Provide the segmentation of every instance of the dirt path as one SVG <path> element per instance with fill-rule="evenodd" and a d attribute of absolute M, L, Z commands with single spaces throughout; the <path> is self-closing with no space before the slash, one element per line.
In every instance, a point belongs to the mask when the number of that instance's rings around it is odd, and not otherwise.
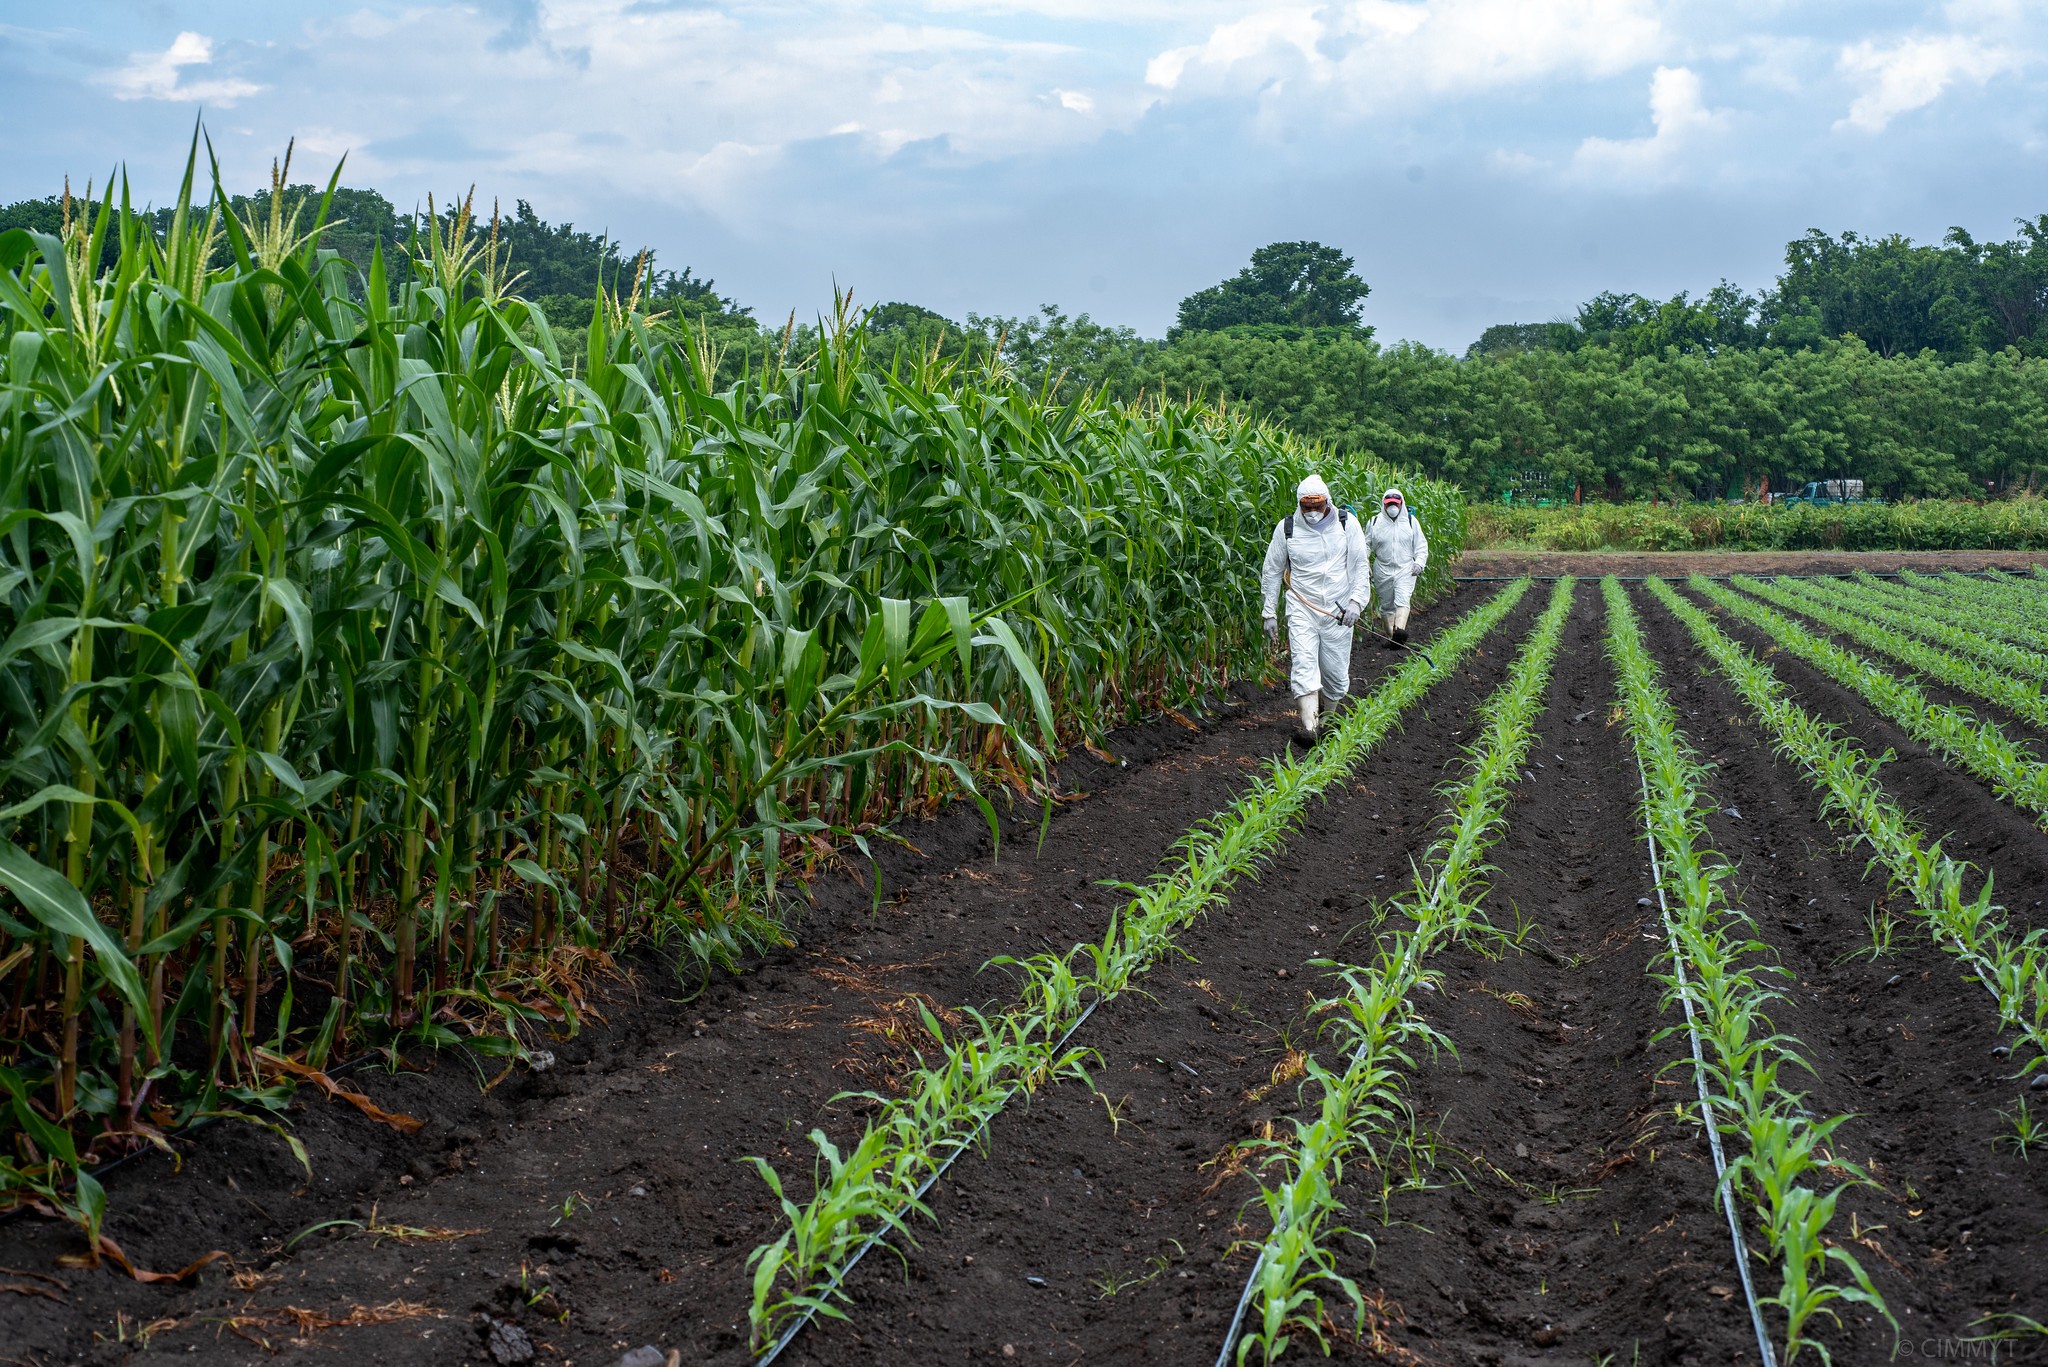
<path fill-rule="evenodd" d="M 1433 1362 L 1517 1363 L 1560 1352 L 1570 1362 L 1617 1350 L 1625 1363 L 1638 1342 L 1645 1362 L 1739 1363 L 1755 1352 L 1742 1301 L 1714 1290 L 1736 1285 L 1733 1250 L 1713 1193 L 1714 1174 L 1705 1140 L 1668 1114 L 1690 1076 L 1665 1069 L 1685 1045 L 1651 1037 L 1667 1025 L 1650 962 L 1660 946 L 1649 869 L 1635 809 L 1640 792 L 1624 726 L 1613 722 L 1614 675 L 1601 650 L 1605 616 L 1596 583 L 1579 586 L 1545 711 L 1537 720 L 1526 780 L 1510 805 L 1508 830 L 1487 860 L 1498 868 L 1482 907 L 1499 928 L 1532 925 L 1519 953 L 1457 948 L 1439 957 L 1447 991 L 1428 1014 L 1459 1051 L 1423 1067 L 1414 1090 L 1415 1106 L 1442 1142 L 1431 1190 L 1394 1199 L 1391 1224 L 1369 1226 L 1376 1243 L 1367 1289 L 1384 1294 L 1401 1343 Z"/>
<path fill-rule="evenodd" d="M 232 1254 L 233 1278 L 215 1269 L 183 1284 L 141 1285 L 110 1274 L 60 1273 L 54 1296 L 0 1295 L 0 1340 L 42 1360 L 128 1362 L 134 1354 L 245 1361 L 264 1343 L 335 1346 L 366 1362 L 469 1361 L 483 1347 L 481 1313 L 524 1323 L 540 1361 L 608 1362 L 617 1341 L 689 1344 L 688 1362 L 743 1357 L 747 1254 L 778 1218 L 766 1187 L 738 1159 L 765 1153 L 799 1176 L 791 1194 L 802 1198 L 814 1125 L 843 1143 L 858 1135 L 863 1111 L 835 1094 L 886 1086 L 915 1043 L 918 1002 L 951 1009 L 1009 996 L 1007 980 L 978 971 L 989 958 L 1097 936 L 1115 899 L 1098 879 L 1142 879 L 1187 826 L 1223 806 L 1260 763 L 1287 743 L 1293 713 L 1282 691 L 1250 692 L 1217 721 L 1197 727 L 1165 719 L 1116 733 L 1110 763 L 1081 754 L 1067 764 L 1067 786 L 1093 793 L 1058 808 L 1041 851 L 1035 808 L 1006 819 L 1000 860 L 971 809 L 902 828 L 916 851 L 882 846 L 887 895 L 874 913 L 864 880 L 827 880 L 798 947 L 778 950 L 740 976 L 718 973 L 708 991 L 671 977 L 658 955 L 638 959 L 635 977 L 575 1039 L 554 1045 L 555 1066 L 483 1089 L 499 1072 L 451 1051 L 420 1072 L 357 1071 L 349 1080 L 382 1106 L 425 1121 L 418 1135 L 404 1136 L 304 1091 L 285 1118 L 311 1153 L 311 1180 L 272 1134 L 246 1125 L 213 1125 L 179 1144 L 184 1169 L 150 1158 L 111 1176 L 109 1234 L 144 1268 L 177 1268 L 217 1248 Z M 82 1244 L 71 1228 L 28 1218 L 0 1224 L 0 1266 L 46 1270 Z M 281 1251 L 295 1233 L 325 1220 L 472 1232 L 455 1239 L 396 1239 L 342 1225 Z M 1359 650 L 1355 662 L 1365 684 L 1392 668 L 1390 653 Z M 356 1325 L 303 1333 L 287 1307 Z M 522 1304 L 545 1288 L 563 1323 Z M 118 1340 L 157 1323 L 146 1350 Z"/>
<path fill-rule="evenodd" d="M 1249 1176 L 1228 1177 L 1228 1150 L 1302 1107 L 1296 1082 L 1271 1085 L 1287 1045 L 1312 1043 L 1302 1015 L 1318 978 L 1306 961 L 1338 951 L 1370 899 L 1391 892 L 1429 842 L 1437 801 L 1430 796 L 1472 730 L 1472 708 L 1500 683 L 1517 642 L 1541 610 L 1543 594 L 1531 591 L 1454 676 L 1438 685 L 1342 788 L 1329 789 L 1257 883 L 1248 885 L 1180 937 L 1189 959 L 1154 971 L 1143 990 L 1097 1012 L 1081 1041 L 1098 1050 L 1094 1093 L 1074 1085 L 1052 1089 L 994 1123 L 986 1159 L 962 1160 L 930 1198 L 938 1227 L 920 1223 L 908 1263 L 872 1258 L 857 1271 L 849 1320 L 808 1331 L 784 1360 L 813 1364 L 1004 1362 L 1207 1362 L 1216 1352 L 1251 1259 L 1231 1246 L 1264 1226 L 1236 1218 L 1258 1189 Z"/>
<path fill-rule="evenodd" d="M 641 1342 L 724 1367 L 745 1362 L 746 1256 L 778 1220 L 745 1155 L 771 1156 L 802 1198 L 812 1125 L 849 1141 L 863 1113 L 833 1094 L 887 1083 L 915 1043 L 916 1008 L 1008 999 L 987 958 L 1095 936 L 1116 897 L 1100 879 L 1141 879 L 1188 824 L 1218 809 L 1286 738 L 1291 709 L 1267 692 L 1197 731 L 1163 720 L 1112 742 L 1129 767 L 1079 760 L 1072 774 L 1094 794 L 1060 809 L 1041 852 L 1033 812 L 1007 823 L 1000 862 L 964 813 L 912 831 L 879 914 L 855 884 L 829 887 L 804 942 L 695 998 L 653 965 L 543 1072 L 496 1085 L 449 1054 L 430 1072 L 353 1076 L 381 1104 L 427 1121 L 410 1139 L 327 1102 L 302 1098 L 288 1118 L 312 1151 L 312 1181 L 266 1131 L 223 1124 L 193 1137 L 182 1174 L 155 1160 L 117 1175 L 109 1231 L 144 1267 L 172 1268 L 216 1247 L 235 1255 L 190 1283 L 151 1285 L 53 1267 L 80 1242 L 67 1228 L 30 1219 L 0 1225 L 0 1266 L 53 1274 L 52 1295 L 0 1294 L 0 1355 L 24 1362 L 254 1362 L 337 1349 L 366 1364 L 485 1364 L 487 1315 L 517 1325 L 539 1364 L 607 1365 Z M 1339 1343 L 1343 1361 L 1517 1363 L 1590 1358 L 1720 1365 L 1754 1353 L 1703 1142 L 1668 1110 L 1690 1079 L 1659 1007 L 1633 761 L 1615 724 L 1597 585 L 1581 584 L 1485 905 L 1500 926 L 1532 923 L 1520 952 L 1444 954 L 1444 994 L 1427 1009 L 1459 1052 L 1423 1062 L 1412 1096 L 1437 1158 L 1428 1189 L 1384 1196 L 1381 1172 L 1351 1168 L 1343 1266 L 1375 1300 L 1370 1344 Z M 1097 1089 L 1056 1087 L 997 1121 L 988 1152 L 949 1173 L 906 1263 L 874 1256 L 855 1277 L 853 1319 L 806 1333 L 790 1362 L 1209 1362 L 1252 1259 L 1233 1245 L 1265 1228 L 1230 1149 L 1303 1104 L 1295 1083 L 1267 1086 L 1287 1047 L 1312 1044 L 1302 1024 L 1316 956 L 1356 953 L 1376 900 L 1398 889 L 1428 845 L 1458 753 L 1545 597 L 1538 588 L 1343 788 L 1316 805 L 1264 877 L 1187 934 L 1190 954 L 1090 1023 Z M 1715 761 L 1713 837 L 1741 866 L 1744 904 L 1796 982 L 1775 1023 L 1805 1043 L 1816 1111 L 1855 1114 L 1837 1148 L 1882 1185 L 1845 1191 L 1836 1227 L 1917 1342 L 1967 1333 L 1976 1317 L 2048 1304 L 2048 1167 L 1995 1144 L 2014 1091 L 1989 1053 L 1998 1038 L 1991 999 L 1903 924 L 1891 956 L 1854 958 L 1882 887 L 1820 821 L 1813 787 L 1780 760 L 1669 613 L 1638 591 L 1639 612 L 1695 747 Z M 1896 759 L 1883 775 L 1893 794 L 1962 856 L 1990 865 L 2017 924 L 2048 924 L 2048 836 L 1781 650 L 1769 660 L 1805 704 Z M 1891 1334 L 1857 1310 L 1829 1340 L 1842 1364 L 1886 1361 Z M 414 1235 L 336 1228 L 281 1250 L 291 1234 L 326 1218 L 372 1222 Z M 1372 687 L 1396 657 L 1361 648 L 1354 686 Z M 1438 630 L 1487 591 L 1473 584 L 1428 619 Z"/>
<path fill-rule="evenodd" d="M 1480 550 L 1464 552 L 1455 573 L 1460 580 L 1497 577 L 1578 575 L 1595 579 L 1611 573 L 1622 577 L 1749 574 L 1831 575 L 1865 572 L 1879 574 L 1894 573 L 1903 568 L 1931 574 L 1948 570 L 1979 572 L 1990 567 L 2021 573 L 2036 565 L 2048 566 L 2048 551 L 1851 552 L 1803 551 L 1771 552 L 1613 552 L 1585 553 Z"/>

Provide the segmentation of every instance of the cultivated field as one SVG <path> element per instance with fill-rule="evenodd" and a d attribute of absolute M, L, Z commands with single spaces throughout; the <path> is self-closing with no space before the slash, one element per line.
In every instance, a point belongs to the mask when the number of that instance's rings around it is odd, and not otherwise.
<path fill-rule="evenodd" d="M 1351 707 L 1315 752 L 1289 752 L 1286 698 L 1243 686 L 1200 718 L 1160 717 L 1072 760 L 1041 845 L 1036 810 L 1018 810 L 996 859 L 976 818 L 909 825 L 878 894 L 829 874 L 802 940 L 695 996 L 645 961 L 546 1069 L 491 1082 L 447 1056 L 428 1073 L 358 1071 L 348 1080 L 379 1106 L 426 1121 L 410 1136 L 307 1092 L 292 1116 L 312 1178 L 270 1134 L 242 1125 L 201 1132 L 178 1174 L 159 1161 L 112 1175 L 109 1229 L 138 1264 L 169 1269 L 223 1247 L 235 1270 L 179 1285 L 79 1279 L 51 1264 L 79 1243 L 69 1226 L 29 1220 L 0 1227 L 0 1263 L 26 1272 L 0 1312 L 10 1357 L 257 1361 L 259 1348 L 381 1362 L 609 1362 L 646 1343 L 684 1363 L 747 1363 L 787 1335 L 784 1363 L 1260 1361 L 1276 1356 L 1386 1362 L 1757 1362 L 1758 1322 L 1776 1360 L 1890 1361 L 1893 1349 L 2040 1352 L 2048 1278 L 2048 1098 L 2037 1088 L 2048 1013 L 2048 781 L 2048 578 L 1917 576 L 1895 581 L 1472 585 L 1419 619 L 1431 659 L 1360 648 Z M 874 1232 L 897 1232 L 847 1271 Z"/>
<path fill-rule="evenodd" d="M 2039 570 L 1803 580 L 1762 559 L 1671 582 L 1473 575 L 1453 585 L 1467 511 L 1458 490 L 1195 401 L 1065 399 L 1000 365 L 876 354 L 845 300 L 806 344 L 731 383 L 708 334 L 609 294 L 568 352 L 464 209 L 358 270 L 322 245 L 310 203 L 238 220 L 192 182 L 163 221 L 77 204 L 59 234 L 0 235 L 0 1243 L 0 1360 L 249 1362 L 284 1353 L 396 1364 L 1084 1361 L 1792 1361 L 2044 1347 L 2043 1032 L 2048 1030 L 2048 576 Z M 1258 623 L 1257 561 L 1304 469 L 1364 510 L 1397 479 L 1433 542 L 1415 653 L 1360 645 L 1353 698 L 1302 751 Z"/>

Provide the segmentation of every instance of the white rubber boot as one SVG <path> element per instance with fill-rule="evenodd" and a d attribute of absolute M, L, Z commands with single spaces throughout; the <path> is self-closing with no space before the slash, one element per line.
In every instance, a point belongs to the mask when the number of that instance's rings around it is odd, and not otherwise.
<path fill-rule="evenodd" d="M 1297 698 L 1302 729 L 1298 739 L 1303 745 L 1313 745 L 1317 738 L 1317 730 L 1320 695 L 1315 691 Z"/>

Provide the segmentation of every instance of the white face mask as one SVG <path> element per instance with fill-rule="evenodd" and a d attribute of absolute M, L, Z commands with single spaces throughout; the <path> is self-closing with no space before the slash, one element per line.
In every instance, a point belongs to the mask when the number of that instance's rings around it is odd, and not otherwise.
<path fill-rule="evenodd" d="M 1398 520 L 1402 513 L 1402 505 L 1395 503 L 1383 504 L 1383 512 L 1389 520 Z"/>

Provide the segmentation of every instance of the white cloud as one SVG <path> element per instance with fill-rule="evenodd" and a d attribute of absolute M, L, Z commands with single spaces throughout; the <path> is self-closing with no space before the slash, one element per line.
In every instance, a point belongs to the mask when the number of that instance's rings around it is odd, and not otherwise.
<path fill-rule="evenodd" d="M 1240 63 L 1268 55 L 1274 47 L 1291 48 L 1312 64 L 1320 60 L 1315 48 L 1324 30 L 1315 8 L 1291 8 L 1261 12 L 1215 27 L 1205 43 L 1174 48 L 1155 57 L 1146 65 L 1146 83 L 1171 90 L 1178 85 L 1190 64 L 1228 69 Z"/>
<path fill-rule="evenodd" d="M 1486 163 L 1489 168 L 1497 173 L 1511 175 L 1527 175 L 1550 168 L 1551 163 L 1526 152 L 1497 149 L 1487 155 Z"/>
<path fill-rule="evenodd" d="M 1658 67 L 1652 77 L 1649 104 L 1655 132 L 1652 136 L 1622 140 L 1586 137 L 1574 157 L 1573 168 L 1584 175 L 1619 181 L 1656 182 L 1669 177 L 1682 153 L 1726 127 L 1731 118 L 1727 111 L 1709 111 L 1703 102 L 1701 78 L 1688 68 Z"/>
<path fill-rule="evenodd" d="M 1228 274 L 1257 243 L 1316 235 L 1358 253 L 1383 333 L 1463 346 L 1477 326 L 1611 287 L 1663 294 L 1726 274 L 1754 283 L 1776 269 L 1784 238 L 1808 225 L 1918 231 L 1958 221 L 1993 232 L 2022 212 L 2047 160 L 2048 98 L 2028 81 L 2048 40 L 2048 0 L 1891 0 L 1875 7 L 1733 0 L 806 0 L 346 0 L 326 6 L 242 6 L 195 34 L 178 30 L 221 6 L 136 6 L 120 26 L 94 21 L 91 6 L 45 7 L 47 31 L 0 13 L 0 64 L 23 89 L 21 151 L 0 167 L 10 196 L 38 195 L 117 154 L 159 203 L 182 171 L 188 122 L 164 120 L 166 99 L 238 104 L 208 123 L 232 186 L 254 187 L 294 133 L 309 180 L 351 148 L 345 181 L 386 191 L 402 208 L 466 188 L 662 249 L 665 263 L 716 267 L 722 288 L 767 308 L 834 277 L 945 309 L 1018 312 L 1052 299 L 1156 331 L 1188 290 Z M 1483 263 L 1472 316 L 1420 305 Z M 1905 117 L 1914 139 L 1831 136 Z M 1194 218 L 1177 211 L 1192 192 L 1215 202 Z M 1995 112 L 1972 83 L 1997 79 Z"/>
<path fill-rule="evenodd" d="M 130 101 L 144 99 L 210 103 L 225 107 L 262 90 L 263 86 L 234 78 L 192 81 L 182 80 L 181 68 L 211 65 L 213 58 L 213 39 L 193 31 L 180 32 L 167 50 L 159 53 L 135 53 L 127 66 L 102 78 L 119 100 Z"/>
<path fill-rule="evenodd" d="M 1333 88 L 1358 111 L 1427 103 L 1560 76 L 1605 77 L 1658 56 L 1671 43 L 1649 0 L 1352 0 L 1329 8 L 1270 8 L 1215 27 L 1205 42 L 1162 51 L 1147 64 L 1146 81 L 1170 91 L 1194 86 L 1201 93 L 1262 90 L 1277 78 L 1305 74 L 1314 85 Z"/>
<path fill-rule="evenodd" d="M 1865 91 L 1851 105 L 1847 116 L 1835 123 L 1836 130 L 1852 127 L 1871 132 L 1882 131 L 1894 117 L 1934 102 L 1951 83 L 1961 78 L 1982 84 L 1995 74 L 2021 66 L 2021 55 L 2003 44 L 1960 35 L 1909 38 L 1882 49 L 1868 40 L 1843 49 L 1838 68 L 1861 81 Z"/>

